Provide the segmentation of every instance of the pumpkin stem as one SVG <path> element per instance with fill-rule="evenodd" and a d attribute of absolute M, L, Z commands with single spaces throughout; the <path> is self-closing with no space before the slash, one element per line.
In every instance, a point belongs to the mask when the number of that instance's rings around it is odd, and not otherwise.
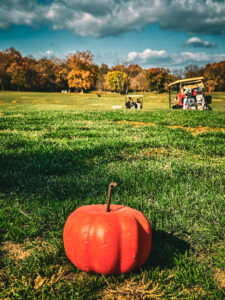
<path fill-rule="evenodd" d="M 108 193 L 108 198 L 107 203 L 106 212 L 110 212 L 111 197 L 111 191 L 113 187 L 117 187 L 117 183 L 113 182 L 109 184 Z"/>

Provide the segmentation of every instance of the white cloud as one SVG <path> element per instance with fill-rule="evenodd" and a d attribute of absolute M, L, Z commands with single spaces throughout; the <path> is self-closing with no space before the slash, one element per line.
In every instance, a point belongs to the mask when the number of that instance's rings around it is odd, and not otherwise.
<path fill-rule="evenodd" d="M 169 63 L 171 59 L 171 57 L 167 54 L 165 50 L 157 50 L 147 49 L 142 52 L 139 53 L 134 51 L 129 53 L 128 52 L 128 57 L 127 59 L 128 63 L 139 63 L 143 65 L 144 64 L 152 64 L 150 63 L 157 64 L 162 64 Z"/>
<path fill-rule="evenodd" d="M 43 5 L 39 5 L 38 6 L 37 1 L 31 0 L 32 1 L 26 0 L 1 0 L 0 7 L 0 29 L 5 29 L 9 28 L 12 24 L 17 25 L 23 25 L 34 26 L 39 23 L 43 21 L 43 13 L 44 9 Z"/>
<path fill-rule="evenodd" d="M 56 53 L 53 53 L 55 52 L 51 50 L 47 50 L 45 51 L 39 51 L 35 54 L 34 55 L 37 59 L 45 57 L 49 58 L 54 57 L 59 57 L 61 56 Z"/>
<path fill-rule="evenodd" d="M 204 52 L 195 53 L 191 52 L 185 52 L 169 54 L 164 50 L 155 50 L 147 49 L 142 52 L 138 53 L 139 52 L 132 52 L 128 53 L 127 62 L 131 64 L 137 63 L 146 68 L 151 67 L 162 66 L 167 68 L 168 67 L 182 66 L 190 64 L 198 64 L 203 65 L 210 62 L 217 62 L 225 59 L 225 53 L 219 54 L 208 54 Z"/>
<path fill-rule="evenodd" d="M 142 29 L 144 26 L 158 22 L 162 28 L 185 31 L 192 33 L 225 34 L 225 1 L 221 0 L 156 0 L 83 0 L 50 0 L 45 2 L 46 4 L 41 4 L 36 0 L 1 0 L 0 7 L 0 13 L 1 17 L 0 24 L 0 28 L 7 28 L 13 24 L 25 24 L 31 26 L 45 23 L 50 24 L 53 29 L 68 29 L 81 36 L 88 36 L 99 37 L 119 34 L 124 32 Z"/>
<path fill-rule="evenodd" d="M 165 51 L 166 50 L 155 50 L 148 49 L 144 50 L 144 51 L 140 53 L 134 52 L 129 53 L 128 58 L 132 59 L 131 60 L 138 57 L 143 60 L 145 61 L 146 60 L 152 58 L 167 58 L 168 56 Z"/>
<path fill-rule="evenodd" d="M 190 46 L 196 48 L 215 48 L 216 46 L 216 44 L 212 42 L 206 41 L 203 40 L 197 37 L 193 37 L 189 39 L 183 44 L 186 46 Z"/>
<path fill-rule="evenodd" d="M 45 52 L 47 56 L 51 56 L 55 53 L 51 50 L 48 50 Z"/>
<path fill-rule="evenodd" d="M 197 53 L 187 52 L 183 52 L 179 55 L 178 63 L 186 64 L 189 63 L 203 63 L 214 62 L 218 62 L 224 60 L 225 60 L 225 53 L 219 54 L 207 54 L 204 52 Z"/>

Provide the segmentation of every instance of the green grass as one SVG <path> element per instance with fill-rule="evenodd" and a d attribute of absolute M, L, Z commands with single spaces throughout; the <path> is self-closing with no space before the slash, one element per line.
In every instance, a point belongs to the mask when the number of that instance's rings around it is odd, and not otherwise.
<path fill-rule="evenodd" d="M 0 107 L 9 110 L 57 110 L 105 110 L 112 109 L 112 106 L 118 105 L 122 105 L 122 109 L 124 109 L 125 97 L 122 95 L 110 93 L 101 93 L 101 97 L 97 96 L 96 92 L 85 94 L 78 94 L 70 93 L 66 94 L 56 93 L 47 93 L 25 92 L 0 92 Z M 144 103 L 143 110 L 157 110 L 168 109 L 169 105 L 168 94 L 144 93 Z M 225 111 L 225 93 L 216 93 L 212 95 L 213 102 L 211 106 L 214 111 Z M 175 97 L 175 93 L 172 97 Z"/>
<path fill-rule="evenodd" d="M 225 260 L 224 237 L 225 219 L 224 208 L 225 132 L 224 111 L 168 111 L 164 110 L 144 111 L 87 111 L 70 110 L 60 111 L 47 110 L 48 105 L 39 104 L 38 109 L 43 108 L 43 111 L 34 111 L 37 95 L 33 94 L 35 103 L 26 103 L 18 96 L 16 105 L 12 111 L 10 106 L 16 93 L 2 93 L 10 98 L 2 108 L 0 118 L 0 235 L 2 243 L 0 249 L 0 298 L 19 299 L 115 299 L 118 295 L 124 299 L 162 298 L 199 299 L 222 299 L 224 295 Z M 70 263 L 65 254 L 62 238 L 63 229 L 66 219 L 73 210 L 82 205 L 102 203 L 106 203 L 108 183 L 112 181 L 118 182 L 118 188 L 113 192 L 112 202 L 126 205 L 144 212 L 152 227 L 153 235 L 152 249 L 149 259 L 143 267 L 131 273 L 117 276 L 105 276 L 80 272 Z M 84 108 L 93 109 L 92 105 Z"/>

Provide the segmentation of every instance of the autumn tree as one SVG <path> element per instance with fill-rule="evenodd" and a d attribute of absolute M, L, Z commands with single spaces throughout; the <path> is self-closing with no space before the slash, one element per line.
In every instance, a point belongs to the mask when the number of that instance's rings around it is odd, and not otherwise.
<path fill-rule="evenodd" d="M 12 47 L 0 52 L 0 83 L 2 90 L 7 89 L 14 89 L 16 84 L 18 90 L 22 88 L 24 89 L 48 91 L 57 91 L 71 87 L 79 90 L 86 91 L 95 88 L 98 90 L 108 90 L 123 93 L 127 93 L 129 88 L 135 91 L 144 91 L 148 90 L 162 92 L 167 90 L 170 82 L 177 80 L 185 75 L 187 77 L 193 77 L 204 76 L 206 83 L 206 88 L 210 91 L 225 91 L 225 61 L 214 63 L 209 63 L 205 66 L 191 65 L 185 67 L 185 69 L 174 70 L 172 74 L 167 69 L 161 68 L 151 68 L 147 70 L 143 70 L 138 64 L 127 65 L 126 63 L 117 65 L 110 68 L 105 64 L 98 66 L 94 65 L 92 53 L 88 52 L 78 52 L 72 55 L 66 60 L 60 59 L 56 57 L 36 59 L 30 56 L 23 57 L 17 50 Z"/>
<path fill-rule="evenodd" d="M 130 88 L 134 91 L 147 91 L 149 88 L 149 84 L 148 80 L 146 76 L 146 72 L 144 71 L 143 71 L 139 73 L 134 77 L 131 77 L 130 80 Z"/>
<path fill-rule="evenodd" d="M 135 77 L 143 71 L 141 67 L 137 64 L 132 64 L 128 66 L 127 69 L 127 73 L 130 78 L 134 78 Z"/>
<path fill-rule="evenodd" d="M 25 87 L 32 90 L 37 90 L 39 85 L 39 80 L 36 66 L 37 64 L 37 62 L 35 58 L 31 56 L 25 56 L 24 58 L 23 56 L 23 61 L 25 69 L 26 82 Z"/>
<path fill-rule="evenodd" d="M 220 63 L 207 64 L 204 69 L 204 75 L 206 82 L 206 86 L 207 86 L 209 91 L 211 92 L 216 91 L 225 91 L 225 61 L 218 62 Z"/>
<path fill-rule="evenodd" d="M 149 87 L 150 91 L 158 91 L 156 92 L 162 93 L 165 89 L 166 84 L 170 81 L 169 72 L 169 70 L 168 69 L 160 68 L 149 68 L 147 71 L 147 78 L 149 83 Z"/>
<path fill-rule="evenodd" d="M 109 72 L 109 68 L 108 65 L 104 64 L 102 64 L 99 68 L 98 66 L 97 74 L 96 89 L 100 91 L 104 90 L 105 88 L 105 78 L 108 72 Z"/>
<path fill-rule="evenodd" d="M 89 90 L 95 86 L 96 76 L 97 74 L 95 65 L 93 63 L 93 56 L 90 52 L 86 51 L 87 52 L 77 52 L 77 53 L 70 56 L 67 62 L 70 71 L 69 72 L 67 78 L 69 87 L 81 90 L 82 92 L 85 91 Z"/>
<path fill-rule="evenodd" d="M 9 62 L 8 64 L 7 73 L 10 75 L 11 79 L 11 83 L 16 85 L 19 92 L 21 86 L 26 87 L 27 85 L 27 73 L 29 69 L 29 65 L 28 61 L 24 58 L 22 56 L 19 51 L 18 51 L 13 48 L 10 48 L 5 50 L 5 52 L 8 57 Z"/>
<path fill-rule="evenodd" d="M 38 86 L 40 90 L 44 90 L 53 91 L 59 89 L 58 86 L 60 84 L 61 80 L 59 72 L 58 67 L 54 62 L 46 58 L 43 58 L 39 60 L 38 59 L 35 69 L 38 75 Z"/>
<path fill-rule="evenodd" d="M 126 67 L 123 65 L 122 64 L 114 66 L 110 69 L 113 71 L 117 71 L 126 73 Z"/>
<path fill-rule="evenodd" d="M 55 57 L 54 56 L 51 60 L 55 65 L 56 67 L 56 71 L 55 69 L 57 80 L 57 89 L 60 90 L 64 89 L 68 89 L 68 82 L 67 77 L 69 72 L 69 68 L 67 63 L 66 60 Z"/>
<path fill-rule="evenodd" d="M 192 65 L 194 64 L 190 65 L 189 65 L 185 67 L 185 77 L 188 78 L 198 77 L 203 76 L 204 72 L 204 68 L 197 65 Z"/>
<path fill-rule="evenodd" d="M 13 62 L 9 67 L 7 70 L 7 71 L 11 76 L 11 83 L 16 84 L 18 91 L 19 91 L 21 86 L 27 87 L 27 80 L 26 73 L 29 67 L 30 66 L 26 63 L 28 62 L 23 62 L 17 63 L 19 62 Z"/>
<path fill-rule="evenodd" d="M 172 72 L 172 74 L 178 79 L 176 80 L 183 78 L 185 74 L 185 70 L 182 68 L 178 69 L 174 69 Z"/>
<path fill-rule="evenodd" d="M 2 86 L 2 90 L 4 90 L 4 86 L 8 83 L 6 82 L 10 82 L 10 73 L 8 72 L 9 68 L 12 63 L 20 64 L 22 57 L 19 51 L 16 50 L 12 47 L 5 50 L 6 51 L 1 51 L 0 54 L 0 82 Z"/>
<path fill-rule="evenodd" d="M 123 93 L 126 91 L 128 83 L 128 76 L 125 72 L 115 71 L 112 71 L 108 72 L 105 78 L 105 85 L 106 89 L 115 92 Z"/>
<path fill-rule="evenodd" d="M 7 74 L 7 70 L 9 66 L 9 63 L 7 55 L 2 51 L 0 53 L 0 83 L 2 87 L 2 90 L 4 90 L 5 82 L 6 84 L 7 77 L 9 77 L 9 74 Z"/>

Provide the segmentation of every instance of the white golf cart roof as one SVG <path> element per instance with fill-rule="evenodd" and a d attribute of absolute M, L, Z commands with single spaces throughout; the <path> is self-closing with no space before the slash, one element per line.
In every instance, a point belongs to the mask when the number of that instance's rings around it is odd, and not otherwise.
<path fill-rule="evenodd" d="M 133 98 L 143 98 L 143 95 L 126 95 L 127 98 L 130 98 L 128 97 Z"/>
<path fill-rule="evenodd" d="M 174 85 L 181 84 L 189 84 L 189 83 L 191 84 L 200 82 L 204 81 L 204 77 L 197 77 L 193 78 L 189 78 L 178 80 L 169 84 L 168 86 L 170 87 Z"/>

